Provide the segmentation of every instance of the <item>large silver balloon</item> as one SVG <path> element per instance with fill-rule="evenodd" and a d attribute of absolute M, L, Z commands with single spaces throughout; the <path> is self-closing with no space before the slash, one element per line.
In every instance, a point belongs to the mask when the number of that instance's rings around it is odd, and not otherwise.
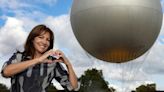
<path fill-rule="evenodd" d="M 144 54 L 147 50 L 151 48 L 151 47 L 155 41 L 160 31 L 163 17 L 162 10 L 160 2 L 160 0 L 74 0 L 73 3 L 71 13 L 71 24 L 75 35 L 82 47 L 89 53 L 95 57 L 102 60 L 110 62 L 119 63 L 120 63 L 132 60 Z"/>

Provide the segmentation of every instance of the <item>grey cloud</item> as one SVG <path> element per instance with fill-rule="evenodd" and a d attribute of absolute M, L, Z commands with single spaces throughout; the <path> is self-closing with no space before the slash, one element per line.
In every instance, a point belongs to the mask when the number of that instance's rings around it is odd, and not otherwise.
<path fill-rule="evenodd" d="M 28 33 L 24 32 L 23 25 L 21 21 L 14 18 L 8 17 L 6 22 L 4 26 L 0 29 L 0 35 L 1 39 L 0 40 L 0 49 L 1 47 L 0 51 L 0 55 L 2 56 L 12 53 L 17 49 L 18 49 L 18 47 L 24 44 L 25 39 L 27 35 L 27 34 Z"/>
<path fill-rule="evenodd" d="M 1 0 L 0 4 L 0 8 L 3 9 L 15 10 L 16 9 L 26 7 L 30 7 L 32 5 L 27 4 L 22 2 L 22 4 L 20 0 Z"/>
<path fill-rule="evenodd" d="M 164 60 L 151 60 L 146 62 L 150 64 L 145 65 L 144 70 L 145 72 L 151 75 L 154 74 L 162 74 L 160 75 L 164 74 L 164 69 L 163 64 L 164 66 Z"/>
<path fill-rule="evenodd" d="M 27 17 L 27 15 L 31 17 L 32 18 L 38 19 L 40 18 L 36 18 L 39 16 L 36 17 L 35 15 L 37 15 L 36 13 L 38 13 L 42 15 L 44 14 L 42 12 L 42 14 L 38 12 L 41 11 L 46 11 L 44 7 L 40 7 L 40 5 L 45 5 L 43 6 L 51 7 L 51 6 L 56 4 L 58 0 L 33 0 L 31 3 L 31 0 L 1 0 L 0 3 L 0 8 L 3 13 L 3 15 L 9 15 L 7 14 L 17 15 L 15 16 L 19 15 L 23 15 Z M 36 14 L 34 15 L 32 14 Z"/>
<path fill-rule="evenodd" d="M 5 9 L 14 10 L 24 8 L 29 8 L 34 7 L 32 8 L 37 8 L 36 5 L 40 4 L 51 5 L 55 5 L 56 4 L 58 0 L 41 0 L 43 1 L 39 0 L 33 0 L 31 3 L 31 0 L 1 0 L 0 4 L 0 8 Z"/>
<path fill-rule="evenodd" d="M 163 21 L 163 25 L 162 23 L 161 31 L 158 37 L 157 41 L 162 44 L 164 44 L 164 19 Z"/>
<path fill-rule="evenodd" d="M 157 41 L 152 48 L 151 51 L 146 60 L 144 68 L 144 71 L 149 74 L 164 74 L 164 66 L 163 68 L 164 63 L 164 59 L 163 55 L 164 47 L 162 43 L 161 45 L 161 43 Z"/>

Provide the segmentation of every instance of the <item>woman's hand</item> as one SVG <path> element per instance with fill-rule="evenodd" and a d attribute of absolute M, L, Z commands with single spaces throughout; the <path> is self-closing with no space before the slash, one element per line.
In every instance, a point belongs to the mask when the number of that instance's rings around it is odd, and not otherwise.
<path fill-rule="evenodd" d="M 73 88 L 74 89 L 78 88 L 78 83 L 76 75 L 71 64 L 68 59 L 64 54 L 63 52 L 59 50 L 54 50 L 56 51 L 52 50 L 49 51 L 45 53 L 40 57 L 39 56 L 40 61 L 39 59 L 40 63 L 47 63 L 60 62 L 64 63 L 66 65 L 69 75 L 69 80 L 71 84 L 71 85 Z M 48 60 L 47 57 L 51 55 L 56 57 L 56 59 L 54 60 Z"/>
<path fill-rule="evenodd" d="M 38 63 L 52 63 L 54 61 L 47 58 L 50 56 L 51 56 L 55 55 L 55 51 L 51 49 L 52 50 L 50 50 L 46 52 L 41 56 L 38 58 L 37 59 Z"/>
<path fill-rule="evenodd" d="M 70 65 L 70 62 L 69 61 L 62 51 L 58 50 L 56 50 L 55 53 L 54 53 L 57 58 L 57 59 L 53 61 L 57 62 L 61 62 L 65 64 L 66 65 Z"/>
<path fill-rule="evenodd" d="M 46 52 L 43 54 L 43 55 L 36 59 L 39 59 L 37 60 L 39 64 L 40 63 L 47 63 L 60 62 L 64 63 L 66 65 L 70 65 L 70 62 L 69 61 L 62 51 L 58 50 L 50 50 Z M 54 56 L 57 58 L 54 60 L 48 59 L 49 56 Z"/>
<path fill-rule="evenodd" d="M 58 62 L 63 62 L 66 66 L 68 70 L 69 76 L 69 80 L 71 84 L 71 85 L 73 88 L 73 90 L 78 88 L 78 83 L 76 75 L 71 64 L 67 58 L 62 51 L 58 50 L 56 50 L 55 53 L 55 55 L 59 58 L 53 61 Z"/>

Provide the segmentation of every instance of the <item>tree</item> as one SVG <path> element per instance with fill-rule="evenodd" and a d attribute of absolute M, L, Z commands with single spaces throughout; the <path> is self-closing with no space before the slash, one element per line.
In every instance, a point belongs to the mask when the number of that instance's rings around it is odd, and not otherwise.
<path fill-rule="evenodd" d="M 3 84 L 0 83 L 0 92 L 10 92 L 8 88 Z"/>
<path fill-rule="evenodd" d="M 110 88 L 109 90 L 108 86 L 108 82 L 107 82 L 104 80 L 102 70 L 92 69 L 93 70 L 89 70 L 85 71 L 84 75 L 82 75 L 79 79 L 81 82 L 81 86 L 79 92 L 115 92 L 115 89 L 114 88 Z"/>
<path fill-rule="evenodd" d="M 146 85 L 142 85 L 136 88 L 136 92 L 155 92 L 156 90 L 156 84 L 148 84 Z"/>
<path fill-rule="evenodd" d="M 48 87 L 47 90 L 47 92 L 57 92 L 57 90 L 55 86 L 54 86 L 52 82 Z"/>

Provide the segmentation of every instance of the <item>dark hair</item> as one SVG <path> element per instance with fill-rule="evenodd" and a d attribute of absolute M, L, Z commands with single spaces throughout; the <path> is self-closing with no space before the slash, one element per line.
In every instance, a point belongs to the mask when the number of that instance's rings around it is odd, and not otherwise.
<path fill-rule="evenodd" d="M 24 49 L 24 54 L 27 56 L 32 56 L 30 57 L 34 58 L 35 50 L 33 43 L 34 38 L 38 36 L 44 32 L 48 32 L 50 35 L 50 45 L 48 49 L 47 50 L 47 51 L 53 48 L 54 37 L 53 33 L 51 29 L 42 24 L 43 25 L 38 25 L 33 28 L 31 32 L 30 32 L 25 44 L 24 47 L 25 51 Z"/>

